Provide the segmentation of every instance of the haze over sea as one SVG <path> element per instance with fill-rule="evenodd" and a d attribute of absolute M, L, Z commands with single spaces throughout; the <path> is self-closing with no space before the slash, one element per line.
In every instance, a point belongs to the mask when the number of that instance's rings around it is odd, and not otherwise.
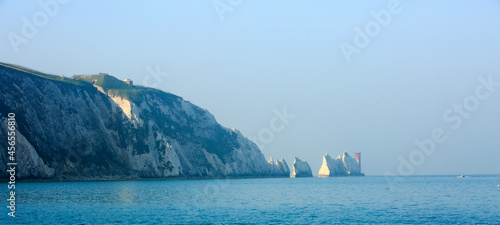
<path fill-rule="evenodd" d="M 275 224 L 390 223 L 434 223 L 438 224 L 453 223 L 475 223 L 500 224 L 500 176 L 496 175 L 460 177 L 454 176 L 411 176 L 395 180 L 380 176 L 355 177 L 276 179 L 167 180 L 141 181 L 60 182 L 36 182 L 20 183 L 16 189 L 18 198 L 16 218 L 0 217 L 0 224 L 180 224 L 215 223 Z M 3 206 L 2 213 L 7 213 Z M 3 191 L 1 197 L 6 197 Z"/>

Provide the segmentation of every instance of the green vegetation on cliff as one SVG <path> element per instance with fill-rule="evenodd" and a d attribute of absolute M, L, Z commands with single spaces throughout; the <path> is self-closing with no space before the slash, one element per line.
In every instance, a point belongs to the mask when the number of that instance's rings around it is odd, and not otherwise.
<path fill-rule="evenodd" d="M 49 79 L 55 81 L 74 84 L 80 86 L 87 85 L 87 83 L 82 81 L 69 78 L 62 76 L 53 75 L 44 73 L 24 67 L 12 64 L 4 63 L 0 62 L 0 66 L 10 69 L 15 70 L 22 72 L 23 72 L 36 76 Z"/>
<path fill-rule="evenodd" d="M 0 66 L 10 69 L 15 70 L 55 81 L 72 84 L 80 86 L 85 86 L 90 87 L 90 85 L 95 85 L 101 87 L 105 91 L 110 91 L 114 93 L 112 94 L 118 95 L 138 104 L 142 103 L 144 92 L 148 92 L 163 93 L 163 92 L 157 89 L 134 85 L 130 85 L 121 80 L 117 79 L 117 78 L 107 74 L 91 75 L 76 75 L 68 78 L 68 77 L 53 75 L 44 73 L 24 67 L 12 64 L 4 63 L 0 62 Z M 172 94 L 165 93 L 164 94 L 170 95 Z M 179 96 L 175 96 L 176 98 Z"/>

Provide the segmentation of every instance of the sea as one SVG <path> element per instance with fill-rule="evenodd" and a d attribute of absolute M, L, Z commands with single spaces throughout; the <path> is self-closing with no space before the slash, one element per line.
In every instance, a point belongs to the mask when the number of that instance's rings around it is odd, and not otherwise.
<path fill-rule="evenodd" d="M 79 182 L 26 182 L 16 184 L 16 218 L 8 217 L 7 200 L 1 210 L 0 224 L 500 224 L 500 176 L 493 175 L 483 176 L 476 175 L 462 178 L 455 176 L 420 176 L 398 177 L 372 176 L 358 177 L 298 178 L 220 179 L 192 180 L 105 181 Z M 1 195 L 8 199 L 7 183 Z"/>

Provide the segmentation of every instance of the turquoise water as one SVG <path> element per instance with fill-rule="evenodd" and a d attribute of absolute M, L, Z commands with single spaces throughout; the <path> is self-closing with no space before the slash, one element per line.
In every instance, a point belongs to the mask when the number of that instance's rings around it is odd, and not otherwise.
<path fill-rule="evenodd" d="M 0 224 L 176 224 L 219 223 L 289 224 L 401 223 L 413 224 L 418 223 L 467 223 L 500 224 L 500 176 L 474 176 L 463 178 L 452 176 L 419 176 L 407 177 L 390 184 L 384 176 L 366 176 L 368 177 L 247 179 L 214 180 L 114 181 L 92 182 L 57 182 L 21 183 L 17 185 L 16 219 L 8 218 L 6 206 L 2 207 Z M 5 190 L 1 196 L 7 198 L 8 194 Z"/>

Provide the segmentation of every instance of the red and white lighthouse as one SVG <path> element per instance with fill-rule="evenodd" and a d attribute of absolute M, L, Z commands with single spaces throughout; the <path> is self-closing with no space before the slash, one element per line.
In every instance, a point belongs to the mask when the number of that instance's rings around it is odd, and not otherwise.
<path fill-rule="evenodd" d="M 357 161 L 360 171 L 361 171 L 361 153 L 360 152 L 356 152 L 355 154 L 355 158 Z"/>

